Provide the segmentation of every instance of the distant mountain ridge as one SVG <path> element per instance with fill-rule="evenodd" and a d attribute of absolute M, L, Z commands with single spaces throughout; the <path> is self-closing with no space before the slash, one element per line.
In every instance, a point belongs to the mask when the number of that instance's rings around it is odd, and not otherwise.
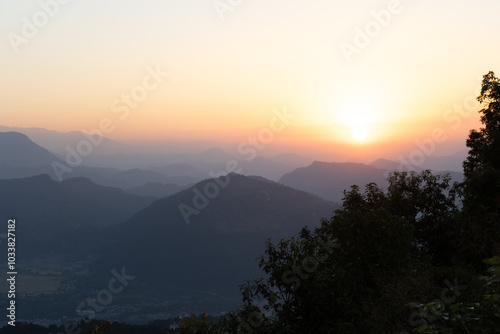
<path fill-rule="evenodd" d="M 125 190 L 126 192 L 131 194 L 143 196 L 152 196 L 157 198 L 161 198 L 172 195 L 189 187 L 186 186 L 181 186 L 171 183 L 164 184 L 159 182 L 153 182 L 145 184 L 145 185 Z"/>
<path fill-rule="evenodd" d="M 51 165 L 55 161 L 61 161 L 58 157 L 54 155 L 44 148 L 36 144 L 27 136 L 23 134 L 15 132 L 0 132 L 0 166 L 13 167 L 38 167 Z"/>
<path fill-rule="evenodd" d="M 357 184 L 361 187 L 371 182 L 375 182 L 382 186 L 386 186 L 385 176 L 388 171 L 368 165 L 356 163 L 346 163 L 324 162 L 315 161 L 308 167 L 298 168 L 291 172 L 284 175 L 279 181 L 279 183 L 314 194 L 323 198 L 341 203 L 343 196 L 343 190 L 350 189 L 351 185 Z"/>
<path fill-rule="evenodd" d="M 41 174 L 49 174 L 53 179 L 77 177 L 88 177 L 98 184 L 125 189 L 129 189 L 143 186 L 147 183 L 171 183 L 184 186 L 197 182 L 213 174 L 217 174 L 227 169 L 226 165 L 231 161 L 237 161 L 242 170 L 242 174 L 248 175 L 255 174 L 278 181 L 284 172 L 293 170 L 294 165 L 305 159 L 297 155 L 291 154 L 284 154 L 275 158 L 257 157 L 251 161 L 239 160 L 218 147 L 193 154 L 121 154 L 100 155 L 98 149 L 102 144 L 94 147 L 92 154 L 81 158 L 81 164 L 77 166 L 66 163 L 67 155 L 63 154 L 61 159 L 35 143 L 24 134 L 13 132 L 0 132 L 0 152 L 3 158 L 0 162 L 0 179 L 29 177 Z M 86 138 L 83 134 L 74 132 L 66 135 L 82 140 Z M 43 129 L 25 129 L 37 133 L 51 132 Z M 52 165 L 55 161 L 58 163 L 59 176 Z M 54 138 L 64 138 L 59 141 L 64 143 L 65 137 L 60 133 Z M 290 161 L 291 165 L 285 164 L 279 160 Z M 73 144 L 73 152 L 71 156 L 75 155 Z"/>
<path fill-rule="evenodd" d="M 21 222 L 20 227 L 28 233 L 46 237 L 67 230 L 89 226 L 102 227 L 121 223 L 138 211 L 153 202 L 154 198 L 127 194 L 124 190 L 100 186 L 85 178 L 72 178 L 60 182 L 54 181 L 46 174 L 32 177 L 19 179 L 0 180 L 0 217 L 15 217 Z"/>
<path fill-rule="evenodd" d="M 251 178 L 236 174 L 230 174 L 227 187 L 221 189 L 217 196 L 211 197 L 203 208 L 193 203 L 199 191 L 203 194 L 205 187 L 227 181 L 224 177 L 217 180 L 207 179 L 186 190 L 156 201 L 136 214 L 114 234 L 113 242 L 98 252 L 103 255 L 99 261 L 98 267 L 105 271 L 108 263 L 125 267 L 132 272 L 140 272 L 143 283 L 148 286 L 148 291 L 164 292 L 171 288 L 180 289 L 186 294 L 191 290 L 201 290 L 219 294 L 228 294 L 239 299 L 238 285 L 248 278 L 260 274 L 255 259 L 263 252 L 266 239 L 271 238 L 275 241 L 282 237 L 296 234 L 305 226 L 315 227 L 319 226 L 323 217 L 330 217 L 339 204 L 327 201 L 315 196 L 268 180 Z M 191 216 L 187 223 L 180 210 L 181 204 L 197 208 L 198 213 Z"/>
<path fill-rule="evenodd" d="M 355 163 L 322 162 L 316 161 L 306 167 L 298 168 L 291 172 L 284 175 L 279 181 L 279 183 L 314 194 L 320 197 L 337 202 L 342 202 L 344 190 L 349 190 L 352 185 L 358 185 L 362 190 L 366 184 L 373 182 L 384 188 L 388 185 L 386 178 L 390 172 L 397 171 L 399 166 L 396 162 L 388 161 L 390 160 L 379 159 L 370 165 Z M 453 181 L 461 182 L 463 179 L 463 174 L 459 172 L 437 171 L 433 173 L 440 174 L 449 173 Z M 379 168 L 374 166 L 384 166 L 389 169 Z"/>
<path fill-rule="evenodd" d="M 128 189 L 142 186 L 148 183 L 154 182 L 167 183 L 174 183 L 182 185 L 188 185 L 200 180 L 190 176 L 169 176 L 150 170 L 131 169 L 126 171 L 110 168 L 101 168 L 69 165 L 47 150 L 33 142 L 29 137 L 23 134 L 15 132 L 0 132 L 0 179 L 13 179 L 26 178 L 44 174 L 49 175 L 52 179 L 57 180 L 58 176 L 55 171 L 53 165 L 55 163 L 69 168 L 70 172 L 63 172 L 60 176 L 64 179 L 79 177 L 85 177 L 90 179 L 95 183 L 105 186 L 123 189 Z"/>
<path fill-rule="evenodd" d="M 61 132 L 50 130 L 43 128 L 33 128 L 9 127 L 0 125 L 0 132 L 14 132 L 21 133 L 29 137 L 34 142 L 41 146 L 46 148 L 54 154 L 63 158 L 67 152 L 66 150 L 66 146 L 76 147 L 79 142 L 83 140 L 88 140 L 84 133 L 79 131 Z M 117 154 L 127 151 L 131 147 L 103 136 L 102 142 L 98 146 L 94 146 L 93 151 L 94 154 Z"/>

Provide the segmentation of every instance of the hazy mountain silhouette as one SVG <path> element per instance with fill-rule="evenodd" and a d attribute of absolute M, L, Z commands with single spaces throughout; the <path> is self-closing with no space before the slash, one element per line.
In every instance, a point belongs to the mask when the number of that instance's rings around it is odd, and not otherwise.
<path fill-rule="evenodd" d="M 438 170 L 450 170 L 456 172 L 462 172 L 463 170 L 462 163 L 466 158 L 468 154 L 468 149 L 464 149 L 450 155 L 438 156 L 427 156 L 422 166 L 427 169 Z"/>
<path fill-rule="evenodd" d="M 370 182 L 375 182 L 382 186 L 386 186 L 385 176 L 386 170 L 379 169 L 368 165 L 356 163 L 349 163 L 321 162 L 315 161 L 308 167 L 298 168 L 291 172 L 284 175 L 279 182 L 285 185 L 306 191 L 326 199 L 341 202 L 344 189 L 350 189 L 351 185 L 357 184 L 361 187 Z"/>
<path fill-rule="evenodd" d="M 440 171 L 447 170 L 455 172 L 463 172 L 462 163 L 465 159 L 469 150 L 461 150 L 451 155 L 437 156 L 426 156 L 420 165 L 405 165 L 400 162 L 383 159 L 379 159 L 370 163 L 370 165 L 381 169 L 394 170 L 413 170 L 419 172 L 425 169 Z M 405 163 L 409 163 L 409 159 L 408 158 Z"/>
<path fill-rule="evenodd" d="M 189 187 L 186 186 L 180 186 L 176 184 L 169 183 L 165 184 L 157 182 L 151 182 L 153 183 L 148 183 L 142 186 L 137 187 L 125 190 L 127 193 L 136 195 L 145 196 L 150 196 L 158 198 L 162 198 L 176 193 Z"/>
<path fill-rule="evenodd" d="M 285 153 L 274 156 L 268 158 L 273 161 L 282 163 L 294 167 L 292 168 L 297 168 L 306 166 L 311 164 L 311 163 L 315 160 L 310 158 L 306 157 L 293 153 Z"/>
<path fill-rule="evenodd" d="M 82 165 L 76 167 L 68 164 L 44 148 L 38 145 L 25 135 L 20 133 L 12 132 L 0 132 L 0 179 L 10 179 L 31 177 L 43 174 L 49 175 L 53 180 L 57 179 L 52 163 L 56 162 L 71 168 L 71 172 L 64 172 L 62 175 L 63 179 L 79 177 L 86 177 L 92 180 L 95 184 L 123 189 L 128 189 L 138 187 L 152 182 L 171 183 L 182 185 L 193 184 L 201 179 L 188 176 L 169 176 L 156 172 L 148 170 L 134 169 L 125 171 L 113 168 L 107 168 L 89 167 Z"/>
<path fill-rule="evenodd" d="M 46 166 L 51 164 L 55 161 L 59 161 L 61 160 L 44 148 L 34 143 L 30 138 L 23 134 L 14 132 L 0 132 L 0 166 L 9 167 L 23 167 L 28 168 Z"/>
<path fill-rule="evenodd" d="M 232 295 L 239 301 L 238 285 L 248 278 L 259 274 L 255 259 L 263 252 L 265 239 L 270 238 L 274 240 L 297 233 L 304 226 L 319 226 L 321 217 L 330 217 L 332 213 L 339 205 L 301 191 L 267 180 L 251 178 L 235 174 L 230 174 L 227 187 L 220 190 L 217 196 L 209 199 L 204 208 L 198 207 L 198 214 L 191 214 L 188 225 L 178 206 L 183 205 L 195 208 L 193 201 L 198 190 L 204 194 L 205 187 L 213 187 L 218 181 L 205 180 L 188 189 L 168 197 L 158 200 L 139 212 L 112 234 L 108 234 L 114 241 L 99 252 L 103 255 L 98 262 L 102 272 L 109 270 L 110 263 L 117 267 L 125 266 L 129 272 L 141 273 L 141 283 L 145 286 L 144 291 L 160 293 L 171 293 L 177 289 L 181 289 L 185 295 L 190 291 L 198 290 Z M 219 182 L 227 182 L 223 176 Z"/>
<path fill-rule="evenodd" d="M 1 126 L 0 124 L 0 132 L 18 132 L 26 135 L 39 145 L 46 148 L 58 156 L 63 157 L 67 154 L 66 145 L 75 148 L 81 140 L 88 140 L 88 139 L 83 132 L 74 131 L 68 132 L 61 132 L 50 130 L 43 128 L 31 128 L 11 127 Z M 103 137 L 101 144 L 93 146 L 93 154 L 118 154 L 132 149 L 132 148 L 122 143 Z"/>
<path fill-rule="evenodd" d="M 227 164 L 231 161 L 237 161 L 243 175 L 259 175 L 277 181 L 284 173 L 289 172 L 298 166 L 303 165 L 306 158 L 293 154 L 284 154 L 271 158 L 257 157 L 249 161 L 240 156 L 233 156 L 218 148 L 208 149 L 195 154 L 138 154 L 126 153 L 103 155 L 97 149 L 106 143 L 115 148 L 125 150 L 126 146 L 103 138 L 102 144 L 94 147 L 92 154 L 82 158 L 82 164 L 78 166 L 71 166 L 72 173 L 64 173 L 63 178 L 86 176 L 98 184 L 125 189 L 140 187 L 148 183 L 172 183 L 183 186 L 192 184 L 208 177 L 227 171 Z M 19 178 L 47 174 L 56 179 L 51 163 L 57 161 L 68 166 L 65 162 L 67 152 L 62 152 L 59 148 L 60 159 L 21 134 L 11 137 L 6 135 L 0 138 L 0 143 L 12 162 L 8 165 L 0 163 L 0 178 Z M 41 129 L 20 129 L 31 133 L 43 142 L 52 147 L 63 144 L 75 148 L 77 143 L 82 140 L 87 140 L 84 134 L 79 132 L 62 133 Z M 44 152 L 47 157 L 39 160 L 40 152 Z M 0 127 L 1 131 L 7 127 Z"/>
<path fill-rule="evenodd" d="M 162 174 L 153 171 L 137 169 L 127 170 L 116 174 L 113 178 L 117 180 L 121 180 L 124 182 L 128 182 L 131 186 L 135 186 L 135 187 L 147 184 L 153 182 L 167 182 L 171 180 L 168 177 Z"/>
<path fill-rule="evenodd" d="M 199 159 L 204 160 L 210 163 L 215 163 L 226 162 L 231 160 L 235 160 L 235 157 L 227 153 L 223 150 L 220 148 L 210 148 L 212 149 L 205 150 L 200 152 L 195 155 L 197 161 L 197 159 Z"/>
<path fill-rule="evenodd" d="M 153 202 L 155 198 L 131 195 L 121 190 L 100 186 L 85 178 L 73 178 L 59 182 L 54 181 L 46 174 L 32 177 L 20 179 L 0 180 L 0 217 L 15 217 L 20 223 L 18 227 L 22 230 L 39 237 L 45 237 L 68 230 L 88 226 L 102 227 L 120 223 L 127 219 L 136 212 Z"/>
<path fill-rule="evenodd" d="M 409 170 L 399 162 L 381 158 L 376 160 L 369 164 L 371 166 L 375 167 L 379 169 L 383 169 L 393 171 L 402 170 L 400 171 Z M 423 169 L 416 166 L 412 166 L 411 170 L 420 171 Z"/>
<path fill-rule="evenodd" d="M 89 156 L 86 162 L 90 165 L 99 167 L 116 168 L 118 165 L 121 168 L 139 168 L 143 170 L 149 170 L 163 174 L 167 176 L 178 178 L 189 176 L 193 182 L 197 182 L 210 176 L 210 173 L 218 174 L 227 171 L 227 164 L 231 161 L 238 161 L 238 167 L 242 167 L 241 174 L 245 175 L 256 174 L 277 181 L 285 173 L 293 170 L 297 166 L 294 164 L 289 164 L 281 162 L 277 159 L 271 159 L 263 157 L 257 157 L 249 161 L 240 156 L 234 157 L 226 153 L 220 149 L 212 149 L 210 150 L 191 155 L 187 154 L 183 155 L 177 154 L 158 155 L 148 154 L 136 154 L 105 156 Z"/>
<path fill-rule="evenodd" d="M 197 178 L 199 181 L 205 179 L 209 174 L 205 171 L 193 166 L 192 164 L 186 163 L 176 163 L 174 164 L 165 165 L 158 167 L 152 167 L 148 169 L 162 174 L 168 176 L 188 176 L 193 178 Z"/>
<path fill-rule="evenodd" d="M 189 164 L 198 168 L 199 166 L 198 160 L 211 168 L 215 164 L 226 164 L 228 161 L 236 159 L 219 148 L 215 148 L 194 154 L 182 153 L 172 153 L 168 154 L 150 153 L 130 153 L 107 155 L 91 155 L 86 158 L 86 164 L 90 166 L 101 167 L 108 167 L 116 168 L 119 166 L 124 169 L 135 169 L 133 168 L 147 169 L 175 164 Z"/>
<path fill-rule="evenodd" d="M 341 202 L 343 197 L 343 191 L 351 189 L 351 185 L 359 185 L 362 190 L 367 183 L 374 182 L 383 188 L 388 185 L 386 178 L 389 172 L 398 171 L 399 163 L 384 159 L 380 159 L 375 161 L 370 165 L 355 163 L 314 162 L 309 166 L 297 169 L 292 172 L 286 174 L 280 179 L 279 183 L 302 190 L 329 200 Z M 435 174 L 442 174 L 449 173 L 453 182 L 459 182 L 463 181 L 463 174 L 459 172 L 449 171 L 434 171 Z M 387 167 L 387 169 L 374 167 L 373 165 Z"/>
<path fill-rule="evenodd" d="M 248 175 L 259 175 L 275 181 L 277 181 L 286 173 L 292 171 L 295 167 L 284 163 L 267 158 L 263 157 L 257 157 L 250 161 L 243 160 L 240 164 L 242 170 L 241 174 Z"/>

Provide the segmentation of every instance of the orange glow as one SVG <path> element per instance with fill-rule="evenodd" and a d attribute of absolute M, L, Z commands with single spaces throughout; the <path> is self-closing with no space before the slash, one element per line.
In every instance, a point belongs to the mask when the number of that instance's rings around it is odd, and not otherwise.
<path fill-rule="evenodd" d="M 346 61 L 339 45 L 355 42 L 356 27 L 365 27 L 373 12 L 388 6 L 378 1 L 353 4 L 345 1 L 295 2 L 277 0 L 270 4 L 259 2 L 227 12 L 228 19 L 222 23 L 210 5 L 168 1 L 153 2 L 149 5 L 115 1 L 105 6 L 94 0 L 79 3 L 78 11 L 69 6 L 16 52 L 5 38 L 0 69 L 0 91 L 2 104 L 0 126 L 40 127 L 63 132 L 97 129 L 102 119 L 109 119 L 115 127 L 106 137 L 122 141 L 211 141 L 237 144 L 267 127 L 274 108 L 286 107 L 297 116 L 266 147 L 265 152 L 284 150 L 315 154 L 319 156 L 365 159 L 398 154 L 431 137 L 434 129 L 441 129 L 447 139 L 437 147 L 436 152 L 451 153 L 462 148 L 469 130 L 478 126 L 478 106 L 470 107 L 483 75 L 490 70 L 500 73 L 498 66 L 499 45 L 491 42 L 491 32 L 500 31 L 500 21 L 496 19 L 500 4 L 478 5 L 462 2 L 453 13 L 448 9 L 455 4 L 449 1 L 429 6 L 419 2 L 405 2 L 403 11 L 354 55 L 351 62 Z M 139 90 L 150 67 L 170 74 L 124 114 L 113 109 L 114 101 Z M 0 11 L 0 34 L 21 33 L 22 17 L 30 17 L 35 9 L 11 1 L 8 10 Z"/>

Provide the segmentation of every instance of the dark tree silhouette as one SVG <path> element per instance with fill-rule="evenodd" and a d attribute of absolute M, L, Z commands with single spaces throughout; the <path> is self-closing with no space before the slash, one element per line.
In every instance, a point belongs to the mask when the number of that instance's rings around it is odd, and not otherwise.
<path fill-rule="evenodd" d="M 484 75 L 483 79 L 481 92 L 478 101 L 484 104 L 484 108 L 480 111 L 481 117 L 481 121 L 484 127 L 478 130 L 471 130 L 466 146 L 470 148 L 467 159 L 463 164 L 466 181 L 464 183 L 464 204 L 468 210 L 474 211 L 481 210 L 490 212 L 500 212 L 500 80 L 491 70 L 488 74 Z"/>
<path fill-rule="evenodd" d="M 473 264 L 477 267 L 483 267 L 482 259 L 496 255 L 500 253 L 500 126 L 500 79 L 491 71 L 483 77 L 481 93 L 477 99 L 483 104 L 483 109 L 479 111 L 483 127 L 478 130 L 471 130 L 467 143 L 470 149 L 467 159 L 463 162 L 465 180 L 461 185 L 461 193 L 463 197 L 463 211 L 457 222 L 458 226 L 453 231 L 456 235 L 456 245 L 465 261 Z"/>

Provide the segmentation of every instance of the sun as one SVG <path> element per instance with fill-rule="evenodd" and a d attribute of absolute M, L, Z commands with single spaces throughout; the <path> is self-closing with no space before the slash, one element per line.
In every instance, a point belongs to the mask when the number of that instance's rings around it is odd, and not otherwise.
<path fill-rule="evenodd" d="M 358 141 L 364 141 L 370 134 L 370 128 L 366 126 L 356 126 L 350 128 L 350 133 L 352 137 Z"/>
<path fill-rule="evenodd" d="M 369 140 L 372 135 L 379 118 L 379 113 L 375 105 L 370 99 L 361 97 L 355 97 L 351 98 L 340 106 L 337 111 L 337 120 L 340 125 L 344 127 L 346 135 L 352 137 L 350 138 L 358 142 L 364 142 Z"/>

